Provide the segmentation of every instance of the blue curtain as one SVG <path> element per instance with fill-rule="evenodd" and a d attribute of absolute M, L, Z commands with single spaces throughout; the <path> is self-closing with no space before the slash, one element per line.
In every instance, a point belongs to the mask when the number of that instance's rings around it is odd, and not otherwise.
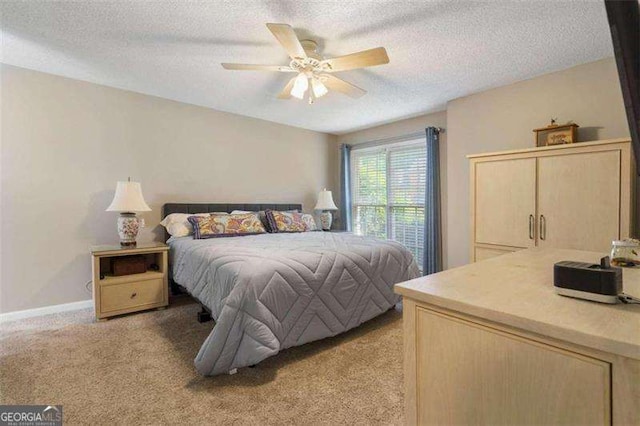
<path fill-rule="evenodd" d="M 423 274 L 427 275 L 438 272 L 442 270 L 442 254 L 441 217 L 440 180 L 439 149 L 439 129 L 435 127 L 428 127 L 426 130 L 426 177 L 425 200 L 424 248 L 423 269 Z"/>
<path fill-rule="evenodd" d="M 349 231 L 351 231 L 351 199 L 350 168 L 350 163 L 351 145 L 342 144 L 340 148 L 341 158 L 341 198 L 339 207 L 340 211 L 340 218 L 339 229 Z"/>

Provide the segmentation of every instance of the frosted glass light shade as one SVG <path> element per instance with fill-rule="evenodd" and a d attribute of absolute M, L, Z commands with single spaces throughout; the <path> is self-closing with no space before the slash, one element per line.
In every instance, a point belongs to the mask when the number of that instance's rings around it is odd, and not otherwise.
<path fill-rule="evenodd" d="M 106 211 L 131 212 L 136 212 L 151 211 L 150 207 L 146 204 L 142 194 L 140 182 L 127 182 L 119 181 L 117 184 L 116 191 L 113 200 Z"/>
<path fill-rule="evenodd" d="M 332 192 L 325 189 L 319 192 L 317 204 L 313 210 L 338 210 L 338 208 L 335 204 L 332 198 Z"/>
<path fill-rule="evenodd" d="M 328 93 L 328 89 L 326 87 L 319 79 L 315 78 L 311 80 L 311 82 L 313 93 L 316 98 L 319 98 L 323 96 Z"/>
<path fill-rule="evenodd" d="M 295 83 L 294 81 L 294 86 L 291 91 L 291 95 L 299 99 L 303 99 L 304 95 L 307 90 L 309 85 L 307 77 L 304 73 L 300 73 L 296 78 Z"/>

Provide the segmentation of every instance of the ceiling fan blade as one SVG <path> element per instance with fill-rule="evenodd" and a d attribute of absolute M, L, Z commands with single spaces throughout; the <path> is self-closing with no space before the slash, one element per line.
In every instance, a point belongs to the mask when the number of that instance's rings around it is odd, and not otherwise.
<path fill-rule="evenodd" d="M 291 79 L 277 97 L 279 99 L 290 99 L 291 97 L 291 91 L 294 85 L 297 76 L 296 76 Z"/>
<path fill-rule="evenodd" d="M 386 51 L 384 47 L 379 47 L 377 48 L 371 49 L 338 57 L 324 60 L 323 63 L 328 64 L 330 68 L 326 71 L 332 72 L 343 71 L 385 64 L 389 63 L 389 59 Z"/>
<path fill-rule="evenodd" d="M 366 91 L 354 85 L 332 75 L 327 74 L 323 74 L 319 76 L 321 80 L 327 88 L 344 94 L 353 98 L 357 98 L 361 97 L 367 93 Z"/>
<path fill-rule="evenodd" d="M 287 72 L 296 72 L 296 71 L 287 66 L 271 65 L 246 64 L 228 63 L 221 63 L 222 67 L 228 70 L 249 70 L 264 71 Z"/>
<path fill-rule="evenodd" d="M 292 27 L 287 24 L 267 23 L 266 25 L 292 59 L 306 59 L 307 56 L 299 40 Z"/>

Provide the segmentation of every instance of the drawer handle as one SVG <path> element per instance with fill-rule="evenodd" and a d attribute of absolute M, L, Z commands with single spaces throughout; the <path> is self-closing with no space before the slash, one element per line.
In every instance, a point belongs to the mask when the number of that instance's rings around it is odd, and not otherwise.
<path fill-rule="evenodd" d="M 137 295 L 137 293 L 135 292 L 131 294 L 131 299 L 135 298 Z"/>

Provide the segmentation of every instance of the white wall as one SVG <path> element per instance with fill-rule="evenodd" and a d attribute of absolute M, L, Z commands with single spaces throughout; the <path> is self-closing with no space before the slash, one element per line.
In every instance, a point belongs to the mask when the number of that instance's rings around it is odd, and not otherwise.
<path fill-rule="evenodd" d="M 104 211 L 113 197 L 116 181 L 130 178 L 141 182 L 145 198 L 153 211 L 143 215 L 148 226 L 139 237 L 141 241 L 160 240 L 163 235 L 159 226 L 161 206 L 167 202 L 302 202 L 306 210 L 312 209 L 320 188 L 337 189 L 339 183 L 338 158 L 334 136 L 305 130 L 9 66 L 2 65 L 1 146 L 0 154 L 1 192 L 0 313 L 89 299 L 85 284 L 91 277 L 89 245 L 118 242 L 115 226 L 117 214 Z"/>

